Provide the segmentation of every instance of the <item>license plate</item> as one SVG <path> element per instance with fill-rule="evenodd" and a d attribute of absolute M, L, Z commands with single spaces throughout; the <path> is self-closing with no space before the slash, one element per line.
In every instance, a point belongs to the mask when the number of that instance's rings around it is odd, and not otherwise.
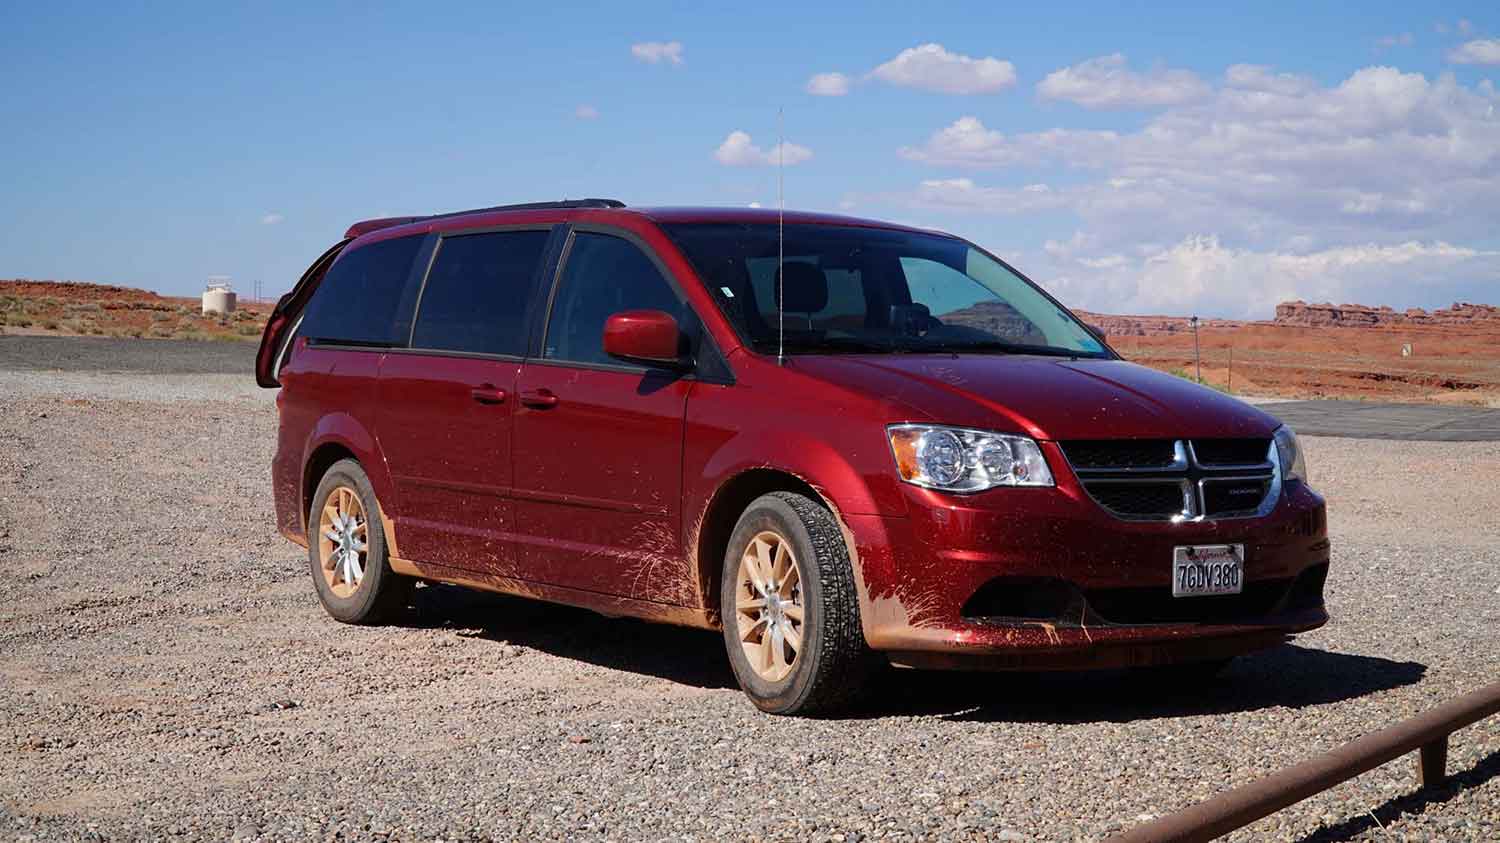
<path fill-rule="evenodd" d="M 1241 593 L 1243 585 L 1244 544 L 1179 546 L 1174 548 L 1172 589 L 1173 597 L 1184 597 Z"/>

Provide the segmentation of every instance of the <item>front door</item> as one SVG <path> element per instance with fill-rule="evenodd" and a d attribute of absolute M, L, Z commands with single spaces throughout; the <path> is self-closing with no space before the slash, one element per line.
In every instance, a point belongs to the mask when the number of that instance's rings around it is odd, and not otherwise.
<path fill-rule="evenodd" d="M 514 396 L 541 267 L 550 232 L 545 228 L 442 236 L 418 300 L 409 347 L 387 353 L 381 371 L 377 432 L 397 491 L 396 544 L 393 554 L 409 560 L 515 577 L 515 550 L 508 537 L 513 526 L 511 457 Z"/>
<path fill-rule="evenodd" d="M 625 363 L 603 353 L 604 321 L 615 312 L 634 309 L 664 310 L 683 320 L 687 307 L 651 259 L 632 241 L 603 233 L 579 232 L 567 247 L 539 358 L 527 359 L 519 377 L 514 425 L 516 533 L 523 565 L 531 577 L 556 585 L 671 604 L 695 605 L 694 573 L 687 569 L 680 537 L 681 458 L 686 400 L 692 381 L 675 372 Z"/>

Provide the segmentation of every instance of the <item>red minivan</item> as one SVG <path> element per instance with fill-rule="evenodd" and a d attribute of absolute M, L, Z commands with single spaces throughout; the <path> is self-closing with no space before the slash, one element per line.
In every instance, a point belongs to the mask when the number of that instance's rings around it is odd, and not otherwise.
<path fill-rule="evenodd" d="M 851 701 L 877 666 L 1015 670 L 1142 667 L 1206 679 L 1233 657 L 1326 623 L 1323 590 L 1329 559 L 1324 500 L 1310 488 L 1295 434 L 1268 414 L 1210 389 L 1121 360 L 1096 333 L 1002 260 L 955 236 L 861 219 L 746 209 L 628 208 L 613 200 L 575 200 L 355 223 L 278 304 L 256 358 L 259 384 L 278 388 L 279 436 L 272 477 L 280 532 L 306 548 L 319 601 L 340 622 L 375 622 L 404 607 L 416 580 L 453 583 L 659 621 L 721 630 L 737 681 L 759 708 L 778 713 L 829 711 Z"/>

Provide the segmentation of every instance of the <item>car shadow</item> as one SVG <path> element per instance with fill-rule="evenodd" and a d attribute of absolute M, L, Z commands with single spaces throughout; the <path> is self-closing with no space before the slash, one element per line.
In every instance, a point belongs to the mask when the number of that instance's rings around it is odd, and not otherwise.
<path fill-rule="evenodd" d="M 1420 681 L 1426 670 L 1425 665 L 1369 656 L 1341 654 L 1289 643 L 1238 658 L 1214 679 L 1194 682 L 1171 681 L 1149 670 L 1024 673 L 920 673 L 891 671 L 861 716 L 929 714 L 956 721 L 1057 723 L 1112 722 L 1250 711 L 1273 707 L 1297 708 L 1340 702 Z"/>
<path fill-rule="evenodd" d="M 1350 818 L 1331 826 L 1326 826 L 1300 839 L 1297 843 L 1335 843 L 1364 838 L 1377 831 L 1384 832 L 1386 827 L 1406 816 L 1421 815 L 1427 808 L 1448 802 L 1461 793 L 1481 786 L 1500 775 L 1500 750 L 1481 759 L 1474 767 L 1448 777 L 1441 785 L 1421 789 L 1389 800 L 1366 814 Z"/>
<path fill-rule="evenodd" d="M 414 590 L 410 613 L 400 624 L 414 628 L 451 628 L 458 634 L 511 644 L 594 665 L 656 677 L 694 687 L 713 689 L 738 688 L 725 657 L 722 638 L 717 632 L 645 622 L 627 618 L 609 618 L 587 610 L 442 584 L 429 584 Z"/>
<path fill-rule="evenodd" d="M 1334 703 L 1421 681 L 1426 669 L 1423 664 L 1339 653 L 1290 644 L 1240 657 L 1212 682 L 1188 686 L 1158 682 L 1147 673 L 1124 671 L 1017 673 L 934 672 L 891 669 L 879 673 L 859 707 L 838 716 L 855 719 L 926 715 L 961 721 L 1082 723 L 1102 721 L 1125 722 L 1141 719 L 1236 712 L 1281 706 L 1293 708 Z M 413 628 L 452 629 L 458 634 L 512 644 L 561 657 L 707 689 L 737 689 L 719 633 L 627 619 L 608 618 L 586 610 L 444 585 L 427 585 L 414 591 L 411 611 L 402 623 Z"/>

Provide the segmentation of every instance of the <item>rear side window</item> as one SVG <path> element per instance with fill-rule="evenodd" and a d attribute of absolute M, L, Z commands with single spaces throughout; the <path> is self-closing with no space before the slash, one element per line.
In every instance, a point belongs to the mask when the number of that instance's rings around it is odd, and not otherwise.
<path fill-rule="evenodd" d="M 536 275 L 550 234 L 549 230 L 484 233 L 443 238 L 421 295 L 412 340 L 412 347 L 469 352 L 521 356 L 527 344 L 526 317 L 534 295 Z"/>
<path fill-rule="evenodd" d="M 360 345 L 387 346 L 404 344 L 413 291 L 409 285 L 412 263 L 424 237 L 418 235 L 385 240 L 345 252 L 331 267 L 307 306 L 299 333 L 315 341 Z"/>
<path fill-rule="evenodd" d="M 685 307 L 656 266 L 637 246 L 621 238 L 595 233 L 578 233 L 569 250 L 563 275 L 552 307 L 543 354 L 547 358 L 586 363 L 621 364 L 603 351 L 603 327 L 609 316 L 624 310 L 647 309 L 666 311 L 683 323 Z"/>

